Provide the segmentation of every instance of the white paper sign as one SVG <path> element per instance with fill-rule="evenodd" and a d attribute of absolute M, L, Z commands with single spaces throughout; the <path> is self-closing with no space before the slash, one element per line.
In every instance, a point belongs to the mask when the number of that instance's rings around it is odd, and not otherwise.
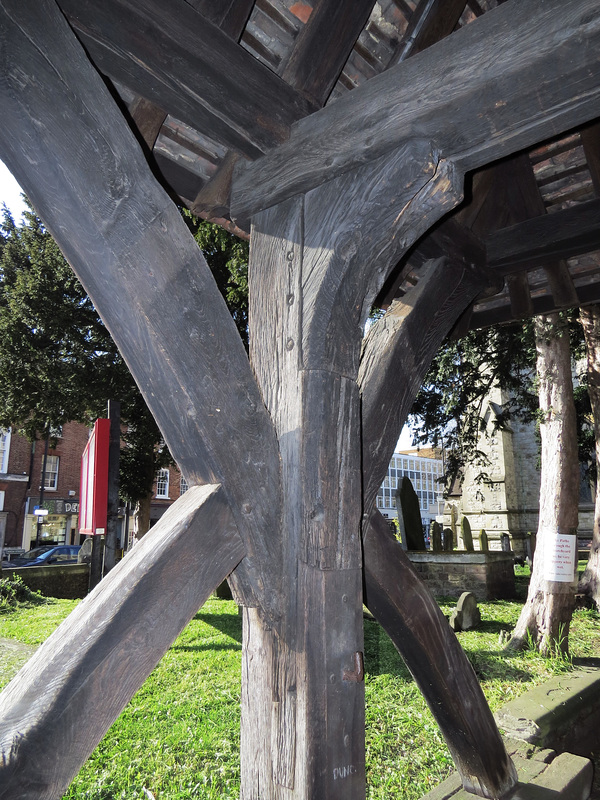
<path fill-rule="evenodd" d="M 572 582 L 575 576 L 575 572 L 577 548 L 577 535 L 554 534 L 547 537 L 545 550 L 544 579 L 549 581 L 566 582 Z"/>

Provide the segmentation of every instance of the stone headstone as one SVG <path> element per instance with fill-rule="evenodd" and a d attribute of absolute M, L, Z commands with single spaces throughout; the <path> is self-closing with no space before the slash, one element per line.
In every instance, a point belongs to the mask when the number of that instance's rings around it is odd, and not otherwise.
<path fill-rule="evenodd" d="M 508 533 L 502 533 L 500 537 L 501 547 L 502 552 L 510 552 L 511 550 L 510 537 Z"/>
<path fill-rule="evenodd" d="M 526 553 L 526 560 L 531 569 L 533 563 L 536 545 L 536 533 L 527 532 L 525 543 Z"/>
<path fill-rule="evenodd" d="M 432 521 L 430 528 L 430 549 L 435 552 L 442 552 L 442 528 L 441 524 L 436 521 Z"/>
<path fill-rule="evenodd" d="M 463 516 L 461 520 L 461 535 L 463 543 L 464 549 L 467 551 L 474 551 L 473 541 L 471 529 L 469 521 L 467 517 Z"/>
<path fill-rule="evenodd" d="M 407 549 L 419 551 L 425 550 L 425 541 L 419 503 L 419 499 L 408 476 L 403 476 L 396 494 L 396 503 L 398 511 L 398 517 L 401 529 L 403 528 L 406 541 Z"/>
<path fill-rule="evenodd" d="M 453 551 L 454 547 L 454 537 L 451 528 L 445 528 L 442 532 L 442 550 L 445 552 L 449 552 Z"/>
<path fill-rule="evenodd" d="M 482 529 L 479 535 L 479 539 L 480 551 L 485 552 L 489 552 L 489 543 L 487 534 L 485 530 L 486 529 Z"/>
<path fill-rule="evenodd" d="M 78 553 L 77 560 L 79 564 L 84 563 L 90 563 L 91 561 L 92 553 L 93 537 L 90 536 L 84 540 Z"/>
<path fill-rule="evenodd" d="M 457 532 L 458 524 L 458 520 L 459 516 L 457 507 L 454 505 L 452 505 L 450 511 L 450 529 L 452 530 L 454 543 L 458 543 L 458 530 Z"/>
<path fill-rule="evenodd" d="M 456 609 L 452 613 L 450 620 L 450 625 L 454 631 L 466 631 L 477 627 L 481 621 L 481 617 L 474 594 L 470 592 L 463 592 L 458 601 Z"/>

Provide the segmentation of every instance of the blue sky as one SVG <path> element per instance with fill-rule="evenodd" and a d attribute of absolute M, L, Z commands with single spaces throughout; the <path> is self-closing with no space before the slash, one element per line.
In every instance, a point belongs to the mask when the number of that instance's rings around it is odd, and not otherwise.
<path fill-rule="evenodd" d="M 20 221 L 20 217 L 22 212 L 25 208 L 20 196 L 22 190 L 4 163 L 0 160 L 0 205 L 5 204 L 12 213 L 16 222 Z"/>

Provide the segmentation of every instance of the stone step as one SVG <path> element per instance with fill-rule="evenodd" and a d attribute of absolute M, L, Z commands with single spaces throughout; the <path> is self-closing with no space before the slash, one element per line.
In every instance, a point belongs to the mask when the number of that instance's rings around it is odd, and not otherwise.
<path fill-rule="evenodd" d="M 519 781 L 509 800 L 588 800 L 591 792 L 593 769 L 591 760 L 569 753 L 547 755 L 550 751 L 543 751 L 543 756 L 526 759 L 513 755 L 513 761 L 517 769 Z M 462 788 L 459 775 L 455 773 L 422 798 L 422 800 L 473 800 L 476 796 Z M 543 760 L 543 758 L 551 758 L 550 762 Z"/>
<path fill-rule="evenodd" d="M 556 676 L 545 683 L 532 689 L 504 706 L 494 716 L 499 727 L 507 737 L 523 740 L 542 748 L 552 748 L 560 752 L 567 751 L 582 755 L 586 755 L 600 748 L 600 726 L 598 722 L 600 715 L 600 667 L 595 660 L 590 662 L 575 671 Z"/>

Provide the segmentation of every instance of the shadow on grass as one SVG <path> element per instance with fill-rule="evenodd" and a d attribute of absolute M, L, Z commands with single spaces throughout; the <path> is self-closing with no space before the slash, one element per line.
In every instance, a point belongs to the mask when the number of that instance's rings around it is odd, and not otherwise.
<path fill-rule="evenodd" d="M 222 633 L 234 639 L 241 644 L 242 640 L 242 619 L 236 614 L 213 614 L 200 612 L 195 615 L 194 619 L 202 622 L 213 627 Z"/>
<path fill-rule="evenodd" d="M 171 650 L 183 652 L 204 652 L 209 651 L 213 652 L 220 651 L 241 651 L 242 647 L 241 644 L 225 644 L 211 643 L 213 644 L 189 645 L 172 645 Z"/>

